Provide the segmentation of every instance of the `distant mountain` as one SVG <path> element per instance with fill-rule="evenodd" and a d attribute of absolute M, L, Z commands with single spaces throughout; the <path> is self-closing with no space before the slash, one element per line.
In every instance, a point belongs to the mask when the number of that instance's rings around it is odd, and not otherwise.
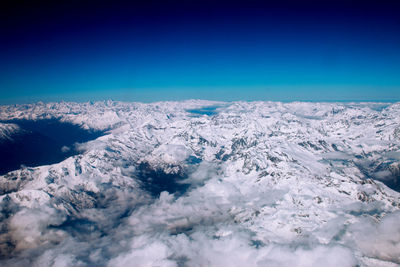
<path fill-rule="evenodd" d="M 0 107 L 0 120 L 25 119 L 56 119 L 78 125 L 85 129 L 106 131 L 104 136 L 75 146 L 81 153 L 56 164 L 32 168 L 26 167 L 0 176 L 1 240 L 0 248 L 1 264 L 9 266 L 35 265 L 40 266 L 326 266 L 396 266 L 400 261 L 400 103 L 342 103 L 218 102 L 190 100 L 181 102 L 127 103 L 110 101 L 91 103 L 43 103 Z M 1 124 L 0 136 L 8 136 L 17 129 Z"/>

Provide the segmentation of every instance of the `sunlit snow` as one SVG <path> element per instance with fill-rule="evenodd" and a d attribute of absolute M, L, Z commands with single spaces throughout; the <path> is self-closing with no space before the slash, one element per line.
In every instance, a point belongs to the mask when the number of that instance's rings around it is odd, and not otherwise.
<path fill-rule="evenodd" d="M 370 103 L 237 102 L 227 103 L 193 100 L 184 102 L 132 103 L 115 102 L 77 103 L 44 103 L 0 107 L 0 120 L 26 119 L 30 120 L 57 119 L 77 125 L 83 129 L 106 132 L 94 140 L 74 145 L 80 153 L 55 164 L 35 167 L 24 167 L 0 176 L 1 198 L 0 264 L 6 266 L 357 266 L 395 266 L 400 264 L 400 180 L 400 104 Z M 1 124 L 0 139 L 11 140 L 18 127 L 12 124 Z M 57 148 L 67 153 L 69 146 Z"/>

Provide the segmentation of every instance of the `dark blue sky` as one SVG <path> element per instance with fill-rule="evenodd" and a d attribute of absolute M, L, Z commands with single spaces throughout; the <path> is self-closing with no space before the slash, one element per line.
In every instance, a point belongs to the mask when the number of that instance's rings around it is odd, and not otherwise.
<path fill-rule="evenodd" d="M 151 101 L 196 98 L 219 100 L 270 100 L 291 101 L 295 100 L 328 101 L 364 100 L 373 101 L 400 101 L 400 5 L 393 1 L 277 1 L 273 3 L 250 1 L 166 1 L 111 1 L 107 2 L 95 1 L 55 1 L 51 3 L 27 1 L 5 1 L 0 9 L 1 34 L 0 39 L 0 104 L 66 100 L 80 101 L 110 99 L 133 101 Z"/>

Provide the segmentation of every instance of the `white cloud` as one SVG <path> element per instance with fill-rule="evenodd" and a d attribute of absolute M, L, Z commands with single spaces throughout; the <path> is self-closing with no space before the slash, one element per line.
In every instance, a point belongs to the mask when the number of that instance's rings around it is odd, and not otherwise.
<path fill-rule="evenodd" d="M 14 214 L 9 221 L 10 232 L 13 240 L 15 240 L 15 251 L 23 250 L 40 246 L 47 243 L 58 242 L 65 237 L 65 233 L 62 231 L 49 228 L 52 225 L 56 226 L 61 224 L 65 219 L 65 215 L 46 205 L 44 205 L 38 208 L 23 209 Z"/>
<path fill-rule="evenodd" d="M 400 264 L 400 212 L 396 212 L 391 214 L 386 215 L 381 221 L 377 221 L 369 217 L 360 218 L 358 222 L 350 226 L 349 231 L 352 235 L 352 238 L 357 246 L 359 247 L 363 254 L 369 257 L 375 257 L 384 260 Z"/>

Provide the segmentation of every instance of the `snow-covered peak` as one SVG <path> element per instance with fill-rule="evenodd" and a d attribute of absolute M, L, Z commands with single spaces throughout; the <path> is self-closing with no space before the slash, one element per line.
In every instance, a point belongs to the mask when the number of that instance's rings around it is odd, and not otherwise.
<path fill-rule="evenodd" d="M 52 165 L 17 170 L 0 177 L 2 224 L 5 230 L 0 237 L 11 242 L 2 249 L 5 264 L 50 264 L 117 266 L 135 265 L 196 266 L 269 266 L 273 265 L 294 266 L 355 266 L 389 266 L 400 263 L 398 225 L 400 202 L 399 185 L 400 181 L 400 105 L 383 103 L 235 102 L 228 103 L 197 100 L 179 102 L 131 103 L 109 101 L 90 103 L 44 103 L 0 107 L 0 120 L 54 118 L 79 125 L 84 128 L 106 130 L 106 135 L 76 146 L 82 153 Z"/>
<path fill-rule="evenodd" d="M 0 123 L 0 142 L 8 141 L 12 140 L 12 136 L 17 133 L 21 130 L 19 126 L 15 124 L 9 123 Z"/>

